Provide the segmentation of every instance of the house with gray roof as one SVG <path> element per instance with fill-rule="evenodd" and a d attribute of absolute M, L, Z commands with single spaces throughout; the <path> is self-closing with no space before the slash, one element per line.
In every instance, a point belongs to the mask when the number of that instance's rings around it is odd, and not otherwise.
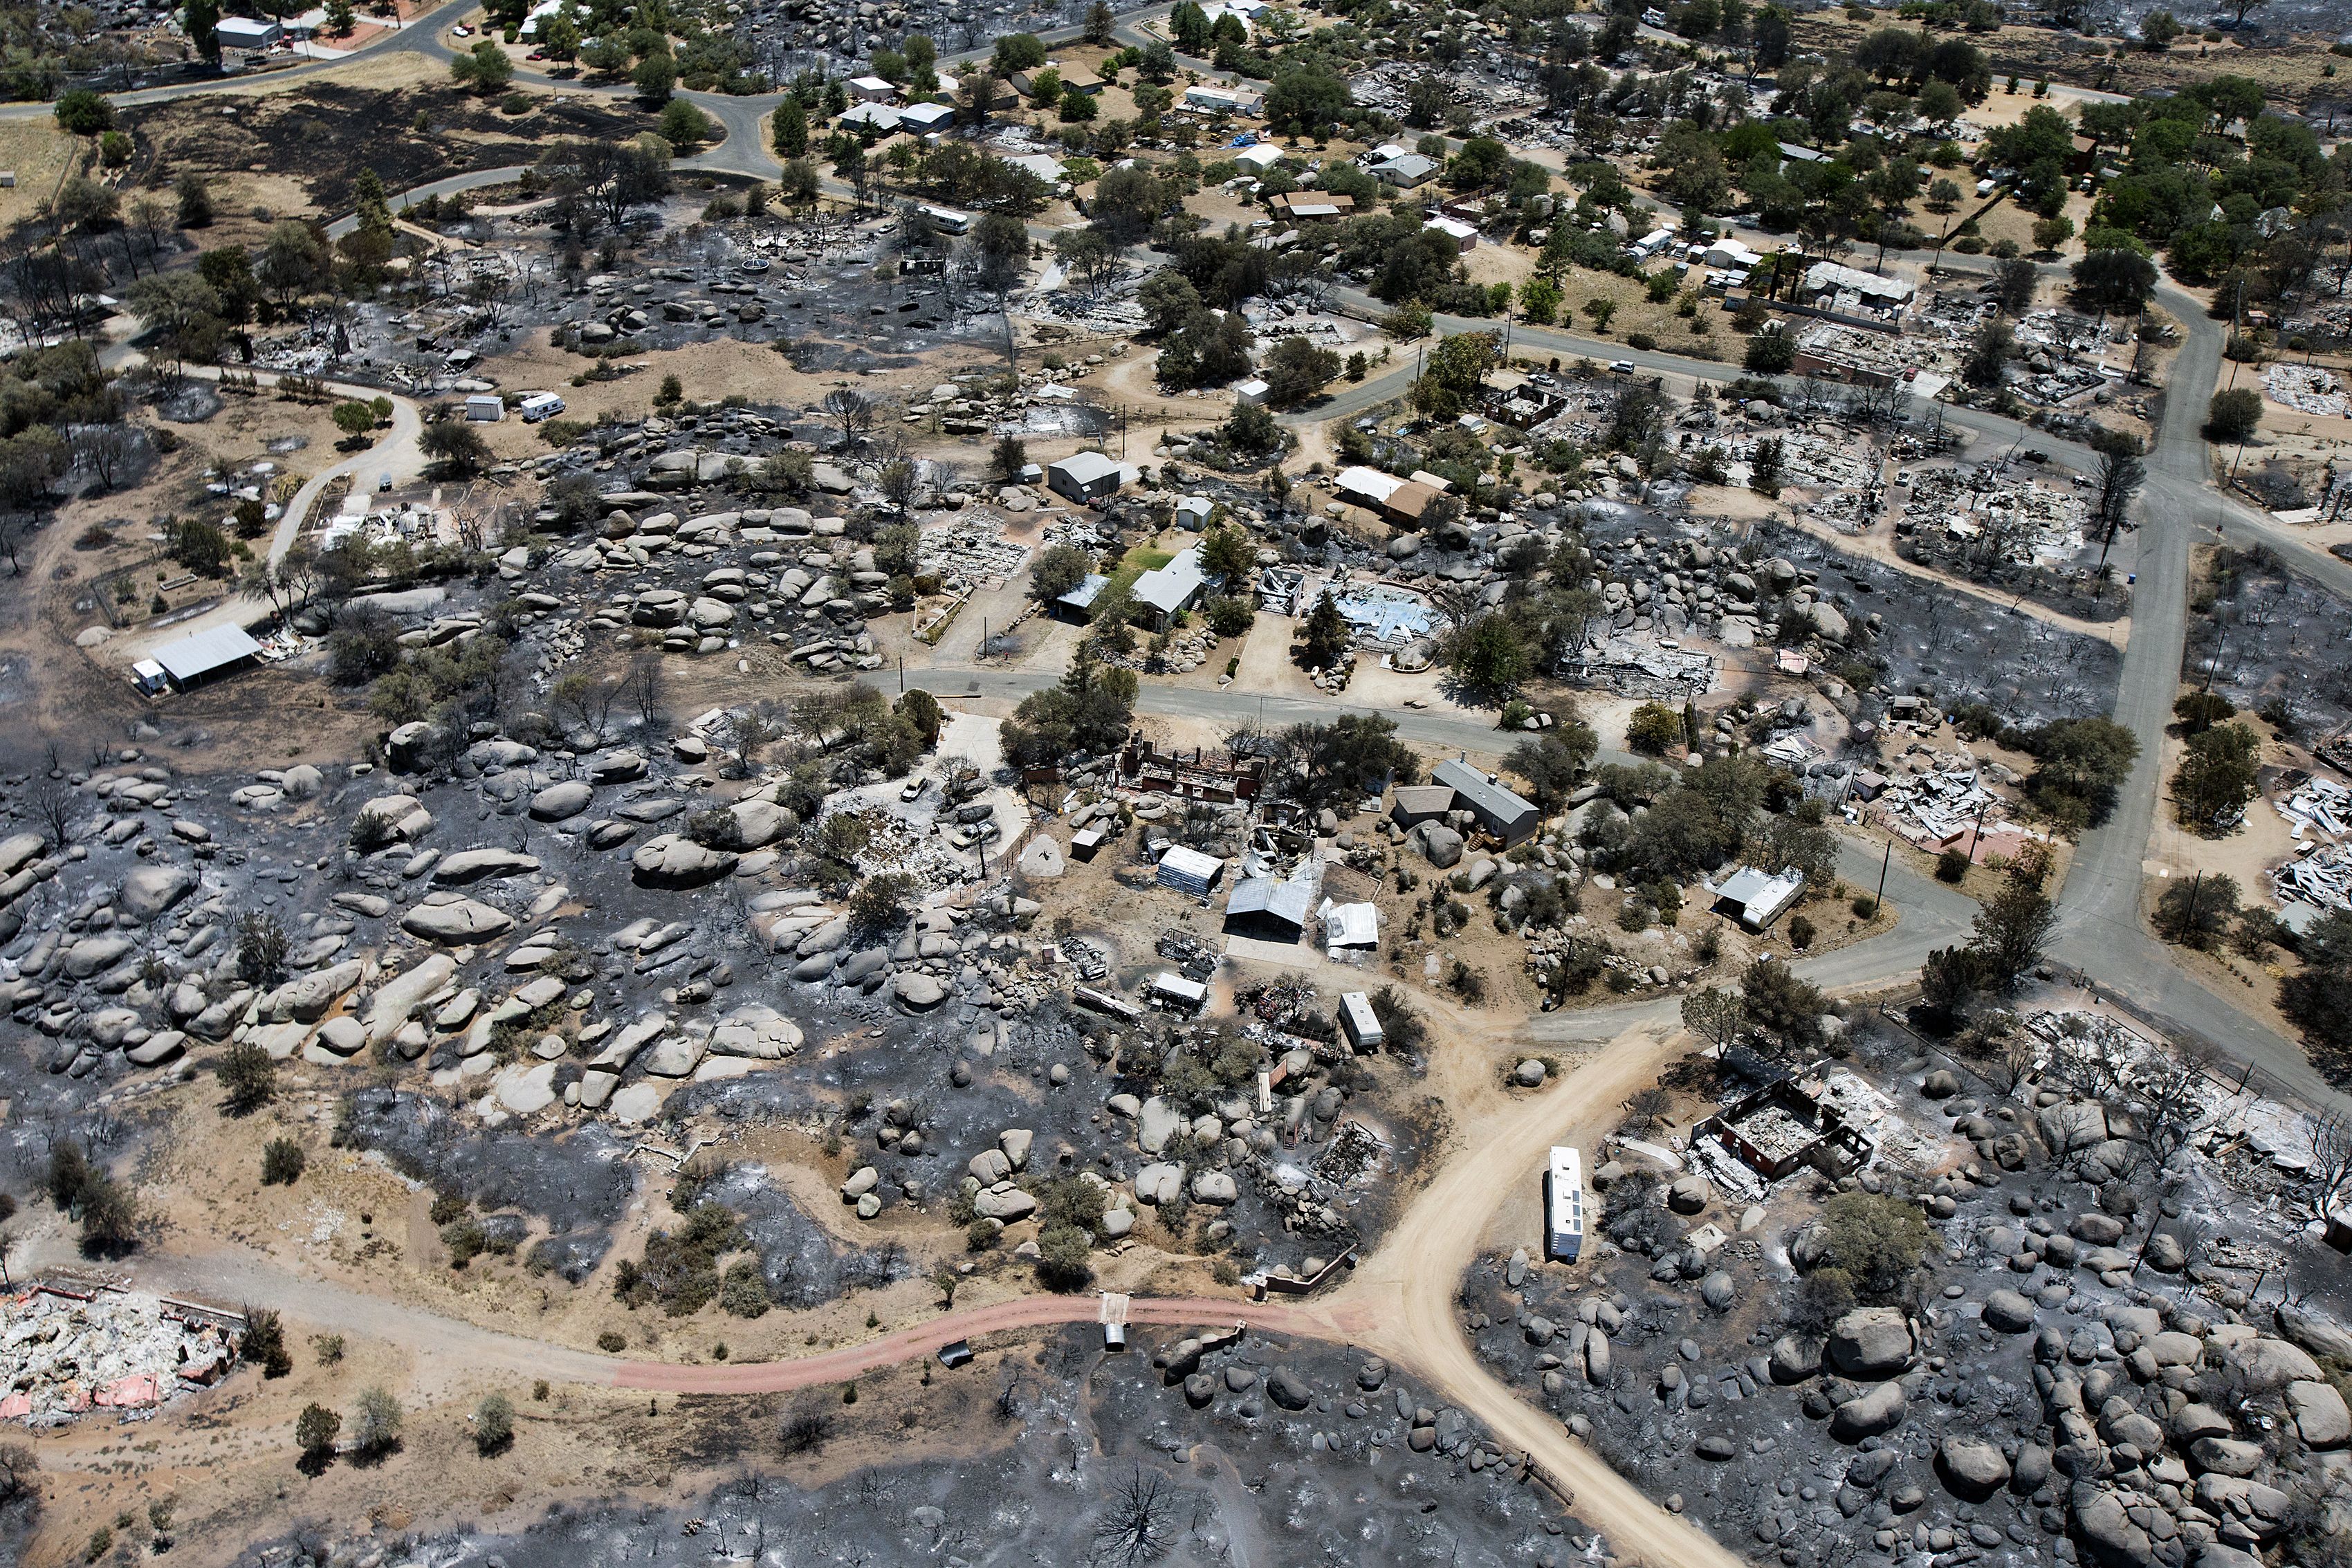
<path fill-rule="evenodd" d="M 1457 805 L 1471 811 L 1482 827 L 1508 848 L 1532 837 L 1541 819 L 1538 809 L 1486 774 L 1455 759 L 1439 763 L 1432 774 L 1433 783 L 1452 787 L 1455 793 Z"/>

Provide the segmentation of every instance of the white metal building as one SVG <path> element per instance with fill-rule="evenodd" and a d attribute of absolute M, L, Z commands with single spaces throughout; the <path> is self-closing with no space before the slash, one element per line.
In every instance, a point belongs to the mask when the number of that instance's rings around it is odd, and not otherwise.
<path fill-rule="evenodd" d="M 1547 1255 L 1551 1260 L 1575 1262 L 1580 1257 L 1584 1232 L 1585 1219 L 1580 1153 L 1574 1147 L 1562 1145 L 1551 1147 L 1545 1180 L 1545 1197 L 1547 1215 Z"/>

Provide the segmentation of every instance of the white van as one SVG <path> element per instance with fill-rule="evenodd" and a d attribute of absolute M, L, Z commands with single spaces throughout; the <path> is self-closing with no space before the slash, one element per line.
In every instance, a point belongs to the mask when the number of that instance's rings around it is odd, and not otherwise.
<path fill-rule="evenodd" d="M 525 394 L 517 404 L 521 418 L 527 423 L 539 423 L 564 412 L 566 407 L 564 400 L 555 393 L 542 392 Z"/>

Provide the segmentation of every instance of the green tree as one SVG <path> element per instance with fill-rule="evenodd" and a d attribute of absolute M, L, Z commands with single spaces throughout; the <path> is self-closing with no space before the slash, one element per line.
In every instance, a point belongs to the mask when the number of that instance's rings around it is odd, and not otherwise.
<path fill-rule="evenodd" d="M 1971 946 L 1980 957 L 1989 988 L 2012 989 L 2040 960 L 2056 924 L 2056 911 L 2043 886 L 2047 870 L 2047 856 L 2028 853 L 2011 865 L 1994 894 L 1982 903 L 1972 924 Z"/>
<path fill-rule="evenodd" d="M 2282 1011 L 2303 1030 L 2313 1044 L 2323 1048 L 2337 1061 L 2352 1048 L 2352 914 L 2329 910 L 2301 938 L 2301 967 L 2280 981 L 2279 1001 Z"/>
<path fill-rule="evenodd" d="M 1209 576 L 1222 580 L 1230 592 L 1243 587 L 1256 566 L 1256 548 L 1242 528 L 1229 523 L 1208 529 L 1202 537 L 1202 567 Z"/>
<path fill-rule="evenodd" d="M 2261 392 L 2250 388 L 2234 388 L 2215 392 L 2209 402 L 2208 415 L 2203 433 L 2208 440 L 2217 443 L 2243 443 L 2252 439 L 2259 426 L 2263 412 Z"/>
<path fill-rule="evenodd" d="M 1353 643 L 1352 633 L 1334 598 L 1328 592 L 1319 597 L 1302 625 L 1300 661 L 1307 669 L 1332 669 Z"/>
<path fill-rule="evenodd" d="M 1260 367 L 1260 374 L 1267 384 L 1266 402 L 1277 407 L 1292 407 L 1316 396 L 1340 372 L 1342 361 L 1338 353 L 1320 348 L 1304 336 L 1293 334 L 1280 340 Z"/>
<path fill-rule="evenodd" d="M 1662 757 L 1685 742 L 1685 726 L 1681 715 L 1671 706 L 1655 701 L 1644 703 L 1635 708 L 1628 718 L 1626 738 L 1627 747 L 1641 756 Z"/>
<path fill-rule="evenodd" d="M 2225 935 L 2240 913 L 2241 896 L 2235 879 L 2222 873 L 2207 873 L 2186 879 L 2172 879 L 2158 898 L 2154 914 L 2154 927 L 2166 941 L 2209 951 Z"/>
<path fill-rule="evenodd" d="M 2139 749 L 2132 732 L 2103 717 L 2058 720 L 2023 737 L 2024 748 L 2037 758 L 2038 767 L 2026 784 L 2028 797 L 2038 806 L 2067 826 L 2095 826 L 2105 821 Z"/>
<path fill-rule="evenodd" d="M 993 47 L 993 63 L 1000 77 L 1008 77 L 1016 72 L 1033 70 L 1044 64 L 1047 57 L 1045 45 L 1034 34 L 1020 33 L 1000 37 Z"/>
<path fill-rule="evenodd" d="M 710 139 L 713 130 L 710 120 L 697 106 L 684 99 L 674 99 L 666 103 L 659 123 L 659 132 L 662 138 L 682 152 L 689 152 Z"/>
<path fill-rule="evenodd" d="M 1752 372 L 1764 375 L 1787 374 L 1793 367 L 1796 351 L 1795 340 L 1790 332 L 1780 330 L 1759 331 L 1748 340 L 1743 358 L 1744 368 Z"/>
<path fill-rule="evenodd" d="M 294 1427 L 295 1441 L 303 1458 L 315 1463 L 331 1455 L 341 1429 L 342 1418 L 336 1411 L 314 1402 L 307 1405 L 298 1416 Z"/>
<path fill-rule="evenodd" d="M 650 103 L 667 104 L 677 85 L 678 74 L 676 59 L 668 54 L 656 52 L 646 56 L 639 61 L 631 75 L 631 80 L 640 99 Z"/>
<path fill-rule="evenodd" d="M 2259 793 L 2260 741 L 2253 729 L 2242 723 L 2229 723 L 2206 729 L 2189 739 L 2172 785 L 2179 822 L 2209 836 L 2218 836 L 2232 830 L 2242 819 L 2244 809 Z"/>
<path fill-rule="evenodd" d="M 1036 557 L 1033 564 L 1030 590 L 1033 597 L 1048 604 L 1080 586 L 1091 570 L 1091 561 L 1085 551 L 1067 544 L 1050 545 Z"/>
<path fill-rule="evenodd" d="M 444 418 L 427 425 L 419 438 L 419 451 L 453 475 L 465 477 L 474 476 L 488 465 L 490 455 L 487 442 L 470 423 L 461 418 Z"/>
<path fill-rule="evenodd" d="M 187 0 L 182 12 L 184 31 L 198 56 L 216 64 L 221 57 L 217 31 L 220 12 L 216 0 Z"/>
<path fill-rule="evenodd" d="M 1824 1252 L 1819 1269 L 1833 1269 L 1844 1277 L 1858 1302 L 1867 1305 L 1894 1305 L 1906 1300 L 1909 1284 L 1926 1254 L 1932 1236 L 1917 1204 L 1888 1195 L 1856 1191 L 1838 1194 L 1823 1206 L 1821 1223 Z"/>
<path fill-rule="evenodd" d="M 782 160 L 800 159 L 807 154 L 809 143 L 809 123 L 806 110 L 798 98 L 788 95 L 774 111 L 772 120 L 773 141 L 778 157 Z"/>
<path fill-rule="evenodd" d="M 457 55 L 450 61 L 450 74 L 453 81 L 484 94 L 504 89 L 512 79 L 515 68 L 511 59 L 494 40 L 485 38 L 478 41 L 468 52 Z"/>
<path fill-rule="evenodd" d="M 374 411 L 369 403 L 352 400 L 337 403 L 331 412 L 332 422 L 349 437 L 355 441 L 362 441 L 376 423 Z"/>
<path fill-rule="evenodd" d="M 1797 976 L 1789 965 L 1759 955 L 1742 971 L 1740 978 L 1741 1007 L 1746 1024 L 1772 1057 L 1792 1058 L 1819 1049 L 1824 1039 L 1821 1019 L 1829 1004 L 1822 990 Z"/>
<path fill-rule="evenodd" d="M 1452 682 L 1463 695 L 1484 705 L 1496 705 L 1517 694 L 1531 672 L 1533 658 L 1526 637 L 1509 616 L 1493 611 L 1455 628 L 1445 640 L 1443 653 Z"/>
<path fill-rule="evenodd" d="M 1499 339 L 1492 332 L 1467 332 L 1444 337 L 1426 355 L 1422 372 L 1412 385 L 1411 397 L 1414 409 L 1431 419 L 1447 423 L 1465 412 L 1475 398 L 1486 373 L 1496 361 Z"/>
<path fill-rule="evenodd" d="M 1504 767 L 1525 782 L 1529 800 L 1547 813 L 1564 807 L 1567 798 L 1583 781 L 1599 749 L 1598 737 L 1588 724 L 1572 715 L 1559 716 L 1553 727 L 1518 744 L 1504 759 Z"/>
<path fill-rule="evenodd" d="M 1001 727 L 1005 755 L 1015 766 L 1033 767 L 1063 760 L 1077 753 L 1102 754 L 1116 749 L 1128 737 L 1139 683 L 1133 671 L 1103 664 L 1083 643 L 1058 685 L 1030 694 Z"/>
<path fill-rule="evenodd" d="M 247 1114 L 268 1104 L 275 1096 L 275 1063 L 264 1048 L 250 1040 L 233 1042 L 223 1055 L 215 1071 L 230 1110 L 236 1114 Z"/>
<path fill-rule="evenodd" d="M 2072 267 L 2073 293 L 2077 306 L 2101 314 L 2138 315 L 2152 297 L 2158 279 L 2156 266 L 2143 251 L 2128 246 L 2106 246 L 2087 251 Z M 2053 225 L 2065 222 L 2071 234 L 2071 222 L 2062 219 L 2045 220 Z M 2041 225 L 2036 225 L 2036 241 L 2041 244 Z"/>
<path fill-rule="evenodd" d="M 90 89 L 73 89 L 58 96 L 53 107 L 53 115 L 58 127 L 72 135 L 94 138 L 114 127 L 114 108 L 105 97 Z"/>
<path fill-rule="evenodd" d="M 1006 484 L 1018 482 L 1029 461 L 1024 444 L 1016 436 L 1006 434 L 999 437 L 992 448 L 990 463 L 991 476 Z"/>
<path fill-rule="evenodd" d="M 403 1409 L 396 1398 L 380 1385 L 363 1389 L 356 1400 L 351 1425 L 353 1447 L 363 1455 L 386 1454 L 398 1446 L 404 1418 Z"/>

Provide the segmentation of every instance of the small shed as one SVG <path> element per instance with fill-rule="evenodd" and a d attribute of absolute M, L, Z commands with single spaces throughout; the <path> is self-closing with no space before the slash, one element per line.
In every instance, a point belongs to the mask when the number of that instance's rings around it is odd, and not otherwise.
<path fill-rule="evenodd" d="M 155 650 L 151 659 L 140 663 L 139 673 L 150 667 L 160 671 L 163 681 L 173 689 L 184 691 L 258 658 L 261 646 L 241 628 L 230 625 L 208 629 Z M 163 689 L 161 685 L 150 687 L 142 672 L 140 684 L 152 693 Z"/>
<path fill-rule="evenodd" d="M 1399 786 L 1393 792 L 1390 815 L 1399 828 L 1410 829 L 1424 821 L 1442 817 L 1455 806 L 1455 791 L 1448 784 Z"/>
<path fill-rule="evenodd" d="M 1454 242 L 1458 252 L 1466 253 L 1475 248 L 1478 242 L 1478 229 L 1472 225 L 1452 217 L 1442 216 L 1428 220 L 1423 227 L 1444 235 Z"/>
<path fill-rule="evenodd" d="M 221 16 L 215 26 L 217 44 L 224 50 L 263 50 L 278 42 L 283 37 L 283 29 L 276 20 L 238 16 Z"/>
<path fill-rule="evenodd" d="M 1056 618 L 1083 622 L 1089 619 L 1093 604 L 1108 584 L 1108 576 L 1099 573 L 1089 573 L 1077 587 L 1057 597 L 1050 608 Z"/>
<path fill-rule="evenodd" d="M 1101 829 L 1089 827 L 1074 833 L 1071 840 L 1070 852 L 1073 858 L 1081 862 L 1091 862 L 1104 842 L 1106 835 Z"/>
<path fill-rule="evenodd" d="M 467 421 L 493 423 L 502 421 L 506 410 L 502 397 L 495 393 L 477 393 L 467 396 L 464 407 Z"/>
<path fill-rule="evenodd" d="M 1360 1052 L 1378 1051 L 1384 1043 L 1384 1031 L 1365 991 L 1344 993 L 1340 998 L 1338 1022 L 1354 1050 Z"/>
<path fill-rule="evenodd" d="M 1048 465 L 1045 482 L 1055 492 L 1083 505 L 1118 491 L 1125 477 L 1120 465 L 1102 452 L 1083 451 Z"/>
<path fill-rule="evenodd" d="M 1259 377 L 1252 377 L 1237 383 L 1234 388 L 1237 404 L 1249 406 L 1263 405 L 1270 391 L 1270 383 Z"/>
<path fill-rule="evenodd" d="M 1379 940 L 1379 924 L 1377 905 L 1370 902 L 1336 905 L 1327 899 L 1321 911 L 1325 925 L 1325 946 L 1329 950 L 1377 948 Z"/>
<path fill-rule="evenodd" d="M 952 124 L 955 111 L 949 104 L 923 103 L 903 107 L 898 110 L 900 128 L 918 133 L 946 129 Z"/>
<path fill-rule="evenodd" d="M 844 85 L 848 94 L 856 102 L 886 103 L 896 97 L 898 89 L 886 78 L 869 75 L 849 78 Z"/>
<path fill-rule="evenodd" d="M 1193 896 L 1205 896 L 1221 878 L 1224 866 L 1224 861 L 1179 844 L 1166 851 L 1158 863 L 1157 880 L 1160 884 Z"/>

